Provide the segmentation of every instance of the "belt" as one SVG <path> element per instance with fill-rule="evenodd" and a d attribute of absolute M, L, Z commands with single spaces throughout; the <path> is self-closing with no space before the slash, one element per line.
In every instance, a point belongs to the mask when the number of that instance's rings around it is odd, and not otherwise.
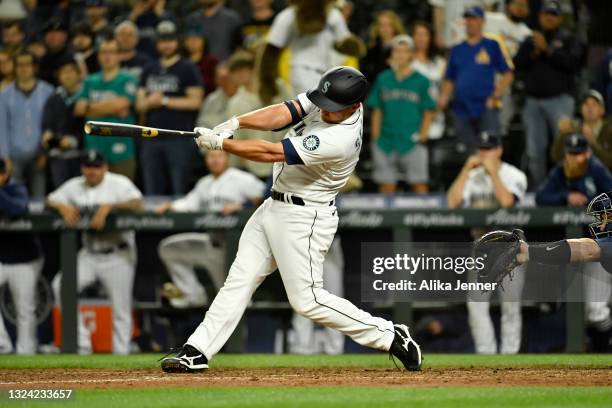
<path fill-rule="evenodd" d="M 113 253 L 117 251 L 126 249 L 130 246 L 129 245 L 128 243 L 123 242 L 115 246 L 101 250 L 96 250 L 88 249 L 90 253 L 97 254 L 102 254 L 104 255 Z"/>
<path fill-rule="evenodd" d="M 279 192 L 272 190 L 271 194 L 271 198 L 274 200 L 292 204 L 300 206 L 306 206 L 305 201 L 301 197 L 284 193 Z M 333 206 L 335 201 L 333 200 L 329 202 L 329 206 Z"/>

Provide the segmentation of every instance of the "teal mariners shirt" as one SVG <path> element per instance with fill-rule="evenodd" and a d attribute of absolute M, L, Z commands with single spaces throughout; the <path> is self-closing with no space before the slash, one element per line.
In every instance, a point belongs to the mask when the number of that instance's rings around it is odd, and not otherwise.
<path fill-rule="evenodd" d="M 415 71 L 403 79 L 398 80 L 393 70 L 387 69 L 379 74 L 371 90 L 366 103 L 371 109 L 381 109 L 382 115 L 381 132 L 376 144 L 387 154 L 395 151 L 402 155 L 408 153 L 418 142 L 418 136 L 412 137 L 419 132 L 424 111 L 435 109 L 436 105 L 429 93 L 429 80 L 423 75 Z"/>
<path fill-rule="evenodd" d="M 82 99 L 86 99 L 89 103 L 98 102 L 118 97 L 124 97 L 128 98 L 133 106 L 136 97 L 137 81 L 136 77 L 125 71 L 121 70 L 112 80 L 108 81 L 104 80 L 102 72 L 95 73 L 87 76 L 84 82 L 80 92 L 76 97 L 77 100 Z M 99 151 L 105 156 L 109 163 L 113 163 L 133 159 L 135 155 L 135 147 L 134 140 L 126 137 L 84 135 L 84 144 L 86 149 L 94 149 Z M 117 116 L 91 117 L 86 117 L 86 120 L 91 120 L 130 124 L 135 124 L 135 117 L 131 107 L 128 116 L 122 117 Z"/>

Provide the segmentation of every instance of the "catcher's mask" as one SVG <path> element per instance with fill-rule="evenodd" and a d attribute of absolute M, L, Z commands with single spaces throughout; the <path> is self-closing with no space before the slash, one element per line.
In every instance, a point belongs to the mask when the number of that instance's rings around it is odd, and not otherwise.
<path fill-rule="evenodd" d="M 612 237 L 612 192 L 603 193 L 595 197 L 589 204 L 587 208 L 586 214 L 594 217 L 595 221 L 588 226 L 594 239 Z"/>

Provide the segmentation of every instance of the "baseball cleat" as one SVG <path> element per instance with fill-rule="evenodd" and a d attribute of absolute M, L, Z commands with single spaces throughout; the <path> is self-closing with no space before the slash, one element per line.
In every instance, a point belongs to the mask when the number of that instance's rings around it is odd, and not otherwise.
<path fill-rule="evenodd" d="M 184 373 L 201 371 L 208 368 L 208 360 L 203 354 L 194 347 L 186 343 L 178 352 L 174 357 L 164 357 L 161 361 L 161 367 L 164 372 L 175 373 Z"/>
<path fill-rule="evenodd" d="M 407 370 L 412 371 L 416 371 L 420 370 L 422 363 L 422 357 L 420 347 L 411 337 L 407 325 L 394 325 L 395 333 L 395 337 L 389 350 L 389 353 L 399 359 Z"/>

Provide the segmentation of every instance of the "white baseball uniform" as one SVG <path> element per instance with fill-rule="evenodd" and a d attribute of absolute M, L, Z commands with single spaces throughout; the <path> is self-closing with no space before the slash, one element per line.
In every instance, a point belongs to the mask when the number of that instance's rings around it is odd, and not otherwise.
<path fill-rule="evenodd" d="M 287 7 L 276 16 L 268 33 L 268 43 L 281 49 L 287 47 L 291 52 L 291 64 L 290 69 L 293 91 L 299 93 L 316 86 L 322 74 L 338 63 L 338 55 L 334 47 L 336 42 L 349 36 L 350 32 L 342 15 L 335 7 L 328 12 L 325 28 L 321 31 L 313 34 L 301 34 L 298 29 L 296 21 L 296 7 Z"/>
<path fill-rule="evenodd" d="M 164 263 L 171 278 L 176 286 L 180 289 L 187 304 L 204 304 L 207 300 L 205 289 L 197 278 L 194 267 L 202 267 L 206 269 L 217 291 L 221 288 L 226 275 L 225 270 L 225 244 L 223 234 L 219 233 L 210 234 L 206 233 L 184 233 L 170 236 L 161 241 L 158 248 L 159 255 Z M 229 168 L 218 177 L 208 175 L 199 180 L 194 189 L 184 197 L 173 202 L 173 209 L 177 212 L 190 212 L 206 210 L 214 212 L 221 212 L 225 204 L 239 203 L 244 204 L 257 199 L 261 199 L 264 192 L 265 184 L 252 174 L 235 168 Z"/>
<path fill-rule="evenodd" d="M 309 101 L 304 93 L 297 96 L 307 116 L 288 133 L 283 141 L 286 162 L 274 163 L 273 190 L 284 194 L 284 201 L 267 199 L 250 218 L 242 233 L 237 254 L 224 285 L 214 300 L 203 321 L 186 342 L 199 350 L 210 360 L 223 346 L 237 325 L 253 293 L 266 277 L 278 267 L 290 303 L 296 312 L 320 324 L 340 331 L 362 345 L 381 350 L 388 350 L 394 338 L 393 322 L 372 315 L 358 308 L 349 301 L 331 294 L 323 288 L 323 263 L 338 226 L 338 219 L 334 199 L 353 171 L 358 161 L 362 142 L 363 106 L 339 125 L 321 121 L 320 110 Z M 293 204 L 295 196 L 301 198 L 306 205 Z"/>
<path fill-rule="evenodd" d="M 77 267 L 77 288 L 79 292 L 99 279 L 109 296 L 113 310 L 113 333 L 112 338 L 113 354 L 129 354 L 132 326 L 131 302 L 136 260 L 135 235 L 134 231 L 114 231 L 92 232 L 83 232 L 83 248 L 78 252 Z M 87 186 L 83 176 L 70 179 L 49 195 L 48 199 L 53 202 L 69 204 L 84 210 L 93 210 L 98 206 L 110 203 L 116 204 L 142 198 L 142 194 L 128 178 L 122 175 L 107 172 L 100 184 L 94 187 Z M 79 315 L 78 341 L 79 353 L 91 353 L 91 333 L 84 325 L 83 316 Z M 53 287 L 56 299 L 60 299 L 61 274 L 59 272 L 53 280 Z"/>
<path fill-rule="evenodd" d="M 520 349 L 522 320 L 520 301 L 516 301 L 520 296 L 523 288 L 525 276 L 524 271 L 515 270 L 511 281 L 508 275 L 502 282 L 503 290 L 498 292 L 501 303 L 501 330 L 500 351 L 504 354 L 516 354 Z M 484 354 L 495 354 L 498 350 L 492 321 L 489 311 L 491 292 L 476 295 L 479 301 L 468 301 L 469 322 L 477 353 Z M 470 171 L 463 192 L 463 202 L 466 207 L 479 208 L 489 208 L 498 206 L 493 189 L 492 179 L 481 165 Z M 504 185 L 515 197 L 516 202 L 523 200 L 525 195 L 527 184 L 526 175 L 517 168 L 502 161 L 499 171 L 499 175 Z M 521 266 L 517 268 L 525 268 Z"/>

